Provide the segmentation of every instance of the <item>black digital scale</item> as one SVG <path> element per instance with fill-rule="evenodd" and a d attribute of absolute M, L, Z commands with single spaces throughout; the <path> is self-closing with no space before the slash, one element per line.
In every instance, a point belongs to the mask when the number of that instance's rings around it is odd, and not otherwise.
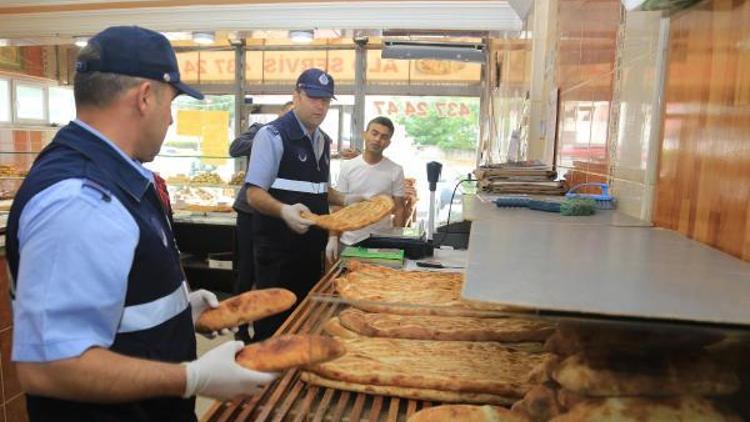
<path fill-rule="evenodd" d="M 357 246 L 372 248 L 394 248 L 404 250 L 405 257 L 409 259 L 416 260 L 433 256 L 434 246 L 433 239 L 433 235 L 435 231 L 435 192 L 442 168 L 442 164 L 438 162 L 432 161 L 427 164 L 427 175 L 430 193 L 429 197 L 430 203 L 427 230 L 426 234 L 419 228 L 395 228 L 386 232 L 374 233 L 368 238 L 360 242 Z"/>

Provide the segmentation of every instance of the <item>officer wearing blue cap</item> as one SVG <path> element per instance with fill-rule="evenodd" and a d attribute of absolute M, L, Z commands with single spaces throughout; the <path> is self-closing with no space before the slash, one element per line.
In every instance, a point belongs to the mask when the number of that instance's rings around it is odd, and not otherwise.
<path fill-rule="evenodd" d="M 202 99 L 202 94 L 181 82 L 175 54 L 167 39 L 157 32 L 137 27 L 112 27 L 94 36 L 77 57 L 74 91 L 78 118 L 61 129 L 37 158 L 14 201 L 7 224 L 7 257 L 12 279 L 14 322 L 12 357 L 25 392 L 30 420 L 116 421 L 195 420 L 194 397 L 197 393 L 221 399 L 254 392 L 278 375 L 245 370 L 233 359 L 243 342 L 227 342 L 196 360 L 194 321 L 206 308 L 218 306 L 215 295 L 203 290 L 189 293 L 170 223 L 155 190 L 153 174 L 141 164 L 155 159 L 171 122 L 171 101 L 181 93 Z"/>
<path fill-rule="evenodd" d="M 325 118 L 334 95 L 334 79 L 321 69 L 312 68 L 302 72 L 298 78 L 293 95 L 294 109 L 257 131 L 246 176 L 248 202 L 256 211 L 253 222 L 255 265 L 255 283 L 257 288 L 283 287 L 293 291 L 301 301 L 319 279 L 323 270 L 322 255 L 324 248 L 330 260 L 336 257 L 338 244 L 337 237 L 313 226 L 313 222 L 303 217 L 301 213 L 329 214 L 329 204 L 345 205 L 349 202 L 346 197 L 329 188 L 330 138 L 318 128 Z M 292 311 L 254 323 L 255 340 L 261 340 L 271 336 Z"/>

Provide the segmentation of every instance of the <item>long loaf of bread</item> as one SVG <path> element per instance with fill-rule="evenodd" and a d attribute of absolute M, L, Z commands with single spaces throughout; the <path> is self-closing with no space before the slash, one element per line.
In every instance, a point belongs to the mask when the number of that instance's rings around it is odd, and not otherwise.
<path fill-rule="evenodd" d="M 325 362 L 342 356 L 345 352 L 345 348 L 342 343 L 331 337 L 319 335 L 286 335 L 284 336 L 274 337 L 262 342 L 249 345 L 242 349 L 236 356 L 236 360 L 241 366 L 254 370 L 268 372 L 273 372 L 301 366 Z"/>
<path fill-rule="evenodd" d="M 254 290 L 230 298 L 221 302 L 217 308 L 210 309 L 201 314 L 195 325 L 197 332 L 206 333 L 215 331 L 225 328 L 230 328 L 261 319 L 284 311 L 292 307 L 297 299 L 294 293 L 288 290 L 279 288 L 269 288 L 271 289 Z"/>

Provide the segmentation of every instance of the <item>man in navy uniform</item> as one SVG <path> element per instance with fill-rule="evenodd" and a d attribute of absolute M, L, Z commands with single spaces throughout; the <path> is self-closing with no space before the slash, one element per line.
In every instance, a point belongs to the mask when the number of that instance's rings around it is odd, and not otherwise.
<path fill-rule="evenodd" d="M 335 233 L 329 234 L 317 227 L 312 227 L 312 221 L 303 218 L 301 213 L 329 214 L 329 205 L 347 205 L 363 198 L 356 196 L 345 196 L 329 188 L 330 138 L 318 128 L 325 118 L 334 95 L 334 79 L 322 69 L 310 68 L 299 75 L 293 95 L 294 109 L 260 129 L 255 136 L 246 178 L 248 203 L 256 210 L 253 221 L 256 288 L 284 287 L 292 291 L 298 296 L 298 304 L 322 275 L 322 252 L 330 262 L 338 255 L 338 240 Z M 262 340 L 272 336 L 292 310 L 283 314 L 255 322 L 255 340 Z"/>
<path fill-rule="evenodd" d="M 171 101 L 182 93 L 201 99 L 204 95 L 181 82 L 175 53 L 164 35 L 140 27 L 112 27 L 94 36 L 77 57 L 74 91 L 78 118 L 61 129 L 36 160 L 15 199 L 8 220 L 6 245 L 12 284 L 14 323 L 12 359 L 25 392 L 30 420 L 130 421 L 195 420 L 194 395 L 199 394 L 221 399 L 253 393 L 278 375 L 247 370 L 235 363 L 235 354 L 243 345 L 238 340 L 225 343 L 196 360 L 194 321 L 206 308 L 218 306 L 215 294 L 202 290 L 189 293 L 170 223 L 154 186 L 154 175 L 141 164 L 155 159 L 171 122 Z"/>
<path fill-rule="evenodd" d="M 237 194 L 233 207 L 237 214 L 235 235 L 236 243 L 237 264 L 238 268 L 237 275 L 232 292 L 236 295 L 250 290 L 254 280 L 254 263 L 252 222 L 253 210 L 247 202 L 247 191 L 248 185 L 244 184 Z M 257 122 L 253 124 L 230 144 L 229 153 L 231 157 L 245 157 L 249 160 L 254 138 L 257 133 L 265 124 Z M 239 327 L 239 331 L 235 334 L 235 338 L 249 344 L 251 338 L 248 329 L 248 324 Z M 285 114 L 293 107 L 293 102 L 289 101 L 283 105 L 282 109 L 278 116 Z"/>

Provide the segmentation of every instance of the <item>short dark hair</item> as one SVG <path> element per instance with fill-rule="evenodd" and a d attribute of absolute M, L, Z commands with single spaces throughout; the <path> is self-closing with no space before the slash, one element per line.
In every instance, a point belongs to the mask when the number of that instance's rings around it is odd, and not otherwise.
<path fill-rule="evenodd" d="M 110 104 L 124 92 L 147 79 L 112 73 L 99 72 L 95 72 L 76 73 L 74 79 L 74 93 L 75 103 L 77 107 L 87 106 L 104 107 Z M 93 60 L 97 60 L 100 56 L 99 48 L 95 45 L 89 44 L 81 50 L 78 56 L 86 61 Z M 153 84 L 155 88 L 159 89 L 159 84 Z"/>
<path fill-rule="evenodd" d="M 387 127 L 390 131 L 390 136 L 394 135 L 395 130 L 392 121 L 388 118 L 384 116 L 379 116 L 368 122 L 368 123 L 365 130 L 369 130 L 369 129 L 372 124 L 378 124 Z"/>

